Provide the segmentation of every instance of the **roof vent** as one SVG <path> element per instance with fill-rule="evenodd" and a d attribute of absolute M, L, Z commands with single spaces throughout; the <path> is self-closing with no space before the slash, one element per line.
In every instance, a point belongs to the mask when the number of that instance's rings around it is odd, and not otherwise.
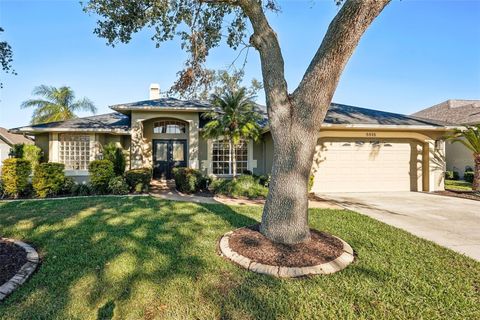
<path fill-rule="evenodd" d="M 153 83 L 150 85 L 149 94 L 149 99 L 151 100 L 156 99 L 160 99 L 160 85 L 157 83 Z"/>

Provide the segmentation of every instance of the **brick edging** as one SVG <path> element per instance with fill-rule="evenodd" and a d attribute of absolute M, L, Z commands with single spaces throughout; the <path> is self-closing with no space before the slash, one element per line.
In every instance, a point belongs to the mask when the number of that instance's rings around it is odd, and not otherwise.
<path fill-rule="evenodd" d="M 26 253 L 27 262 L 22 266 L 12 278 L 0 286 L 0 302 L 4 299 L 27 280 L 30 275 L 34 272 L 39 262 L 39 257 L 37 251 L 32 247 L 24 242 L 12 239 L 0 237 L 0 240 L 12 243 L 22 248 Z"/>
<path fill-rule="evenodd" d="M 256 262 L 232 250 L 229 246 L 229 239 L 234 231 L 230 231 L 223 235 L 219 243 L 221 254 L 230 260 L 248 270 L 258 273 L 284 278 L 292 278 L 310 275 L 325 274 L 331 274 L 339 271 L 345 268 L 354 261 L 354 257 L 353 250 L 350 245 L 340 238 L 333 236 L 342 242 L 343 246 L 343 253 L 338 257 L 332 261 L 313 266 L 303 267 L 287 267 L 268 265 Z"/>

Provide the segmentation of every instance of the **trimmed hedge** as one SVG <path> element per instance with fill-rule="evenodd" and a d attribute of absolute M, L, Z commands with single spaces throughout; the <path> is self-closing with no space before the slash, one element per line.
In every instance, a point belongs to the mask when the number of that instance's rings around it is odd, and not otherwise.
<path fill-rule="evenodd" d="M 173 168 L 173 172 L 176 188 L 178 191 L 186 193 L 194 193 L 199 191 L 203 188 L 205 184 L 205 180 L 202 174 L 199 170 L 188 168 L 181 167 L 177 168 Z"/>
<path fill-rule="evenodd" d="M 33 176 L 32 183 L 34 190 L 36 194 L 39 198 L 44 198 L 57 195 L 61 193 L 64 188 L 65 180 L 64 168 L 64 164 L 51 162 L 49 163 L 42 163 L 37 166 Z"/>
<path fill-rule="evenodd" d="M 254 177 L 249 175 L 242 175 L 232 179 L 219 179 L 213 180 L 210 186 L 211 190 L 216 194 L 220 194 L 225 195 L 231 197 L 245 197 L 251 199 L 259 199 L 257 198 L 265 199 L 268 194 L 268 188 L 260 184 L 258 180 Z"/>
<path fill-rule="evenodd" d="M 14 158 L 4 159 L 3 163 L 1 176 L 4 188 L 4 193 L 8 196 L 16 198 L 20 196 L 25 194 L 29 189 L 29 177 L 31 173 L 31 165 L 30 161 L 22 159 Z"/>
<path fill-rule="evenodd" d="M 464 174 L 464 180 L 468 182 L 473 183 L 474 179 L 474 172 L 472 171 L 465 171 Z"/>
<path fill-rule="evenodd" d="M 128 184 L 126 183 L 125 178 L 121 176 L 118 176 L 111 179 L 108 186 L 109 188 L 110 193 L 116 195 L 124 195 L 129 193 L 130 188 Z"/>
<path fill-rule="evenodd" d="M 119 147 L 114 143 L 113 142 L 108 144 L 104 147 L 104 158 L 105 160 L 109 160 L 113 163 L 114 169 L 114 171 L 117 176 L 121 176 L 125 173 L 126 163 L 126 157 L 125 157 L 123 149 Z"/>
<path fill-rule="evenodd" d="M 130 188 L 130 190 L 136 192 L 136 193 L 147 192 L 149 187 L 150 182 L 152 179 L 152 170 L 148 168 L 141 168 L 135 169 L 130 170 L 125 173 L 125 177 L 126 181 Z"/>
<path fill-rule="evenodd" d="M 94 192 L 98 194 L 103 194 L 108 193 L 109 188 L 108 187 L 110 180 L 115 176 L 113 163 L 108 160 L 93 160 L 89 165 L 90 183 L 92 187 Z"/>
<path fill-rule="evenodd" d="M 445 179 L 450 180 L 459 180 L 459 172 L 455 171 L 446 171 L 445 174 Z"/>

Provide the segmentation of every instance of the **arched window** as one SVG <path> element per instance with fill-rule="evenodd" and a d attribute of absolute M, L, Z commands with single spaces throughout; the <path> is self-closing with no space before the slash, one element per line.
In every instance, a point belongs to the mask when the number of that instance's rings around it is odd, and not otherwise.
<path fill-rule="evenodd" d="M 154 123 L 154 127 L 153 132 L 156 133 L 179 134 L 186 133 L 186 126 L 184 122 L 175 120 L 162 120 Z"/>

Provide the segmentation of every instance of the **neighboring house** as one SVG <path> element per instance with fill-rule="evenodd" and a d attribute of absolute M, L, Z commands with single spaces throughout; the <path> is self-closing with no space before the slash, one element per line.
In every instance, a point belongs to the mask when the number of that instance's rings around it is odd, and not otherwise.
<path fill-rule="evenodd" d="M 473 125 L 480 124 L 480 100 L 448 100 L 444 102 L 422 110 L 413 114 L 413 116 L 420 117 L 426 119 L 441 121 L 447 122 L 457 126 L 468 125 Z M 463 174 L 466 168 L 474 168 L 474 162 L 472 152 L 460 143 L 446 142 L 446 162 L 447 170 L 458 172 L 461 178 L 463 178 Z"/>
<path fill-rule="evenodd" d="M 220 140 L 206 140 L 200 135 L 207 120 L 201 116 L 205 111 L 213 109 L 209 103 L 197 101 L 184 101 L 171 98 L 159 98 L 158 87 L 152 86 L 149 100 L 110 106 L 114 113 L 59 122 L 20 127 L 10 131 L 35 135 L 37 145 L 42 148 L 48 161 L 65 163 L 66 173 L 80 180 L 87 178 L 89 162 L 102 156 L 102 146 L 113 141 L 130 153 L 129 168 L 152 167 L 155 178 L 171 178 L 171 169 L 176 166 L 186 166 L 199 169 L 207 175 L 232 176 L 231 153 L 228 142 Z M 403 115 L 332 103 L 322 126 L 314 163 L 315 182 L 312 190 L 318 192 L 361 191 L 431 191 L 443 189 L 444 156 L 444 144 L 442 138 L 448 128 L 441 123 Z M 246 141 L 236 151 L 238 173 L 249 170 L 256 174 L 267 174 L 271 171 L 273 155 L 273 145 L 264 108 L 259 106 L 259 111 L 264 115 L 262 139 L 258 142 Z"/>
<path fill-rule="evenodd" d="M 11 148 L 15 144 L 33 144 L 34 142 L 30 139 L 26 137 L 22 134 L 15 134 L 8 131 L 7 129 L 0 127 L 0 169 L 4 160 L 8 158 Z"/>

